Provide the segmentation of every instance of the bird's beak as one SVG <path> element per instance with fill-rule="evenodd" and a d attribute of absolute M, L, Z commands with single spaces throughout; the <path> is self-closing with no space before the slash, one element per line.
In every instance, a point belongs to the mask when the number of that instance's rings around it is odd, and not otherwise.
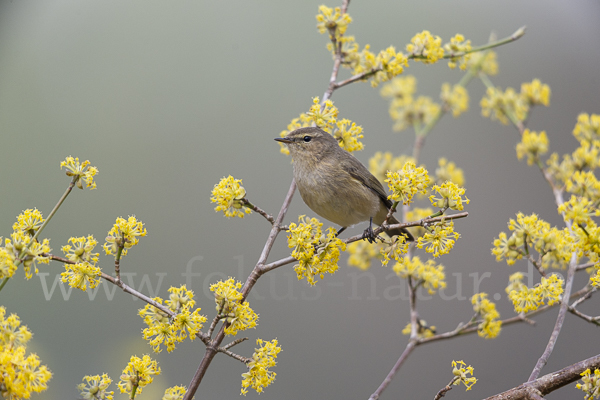
<path fill-rule="evenodd" d="M 293 140 L 283 137 L 285 138 L 276 138 L 273 140 L 280 142 L 288 144 L 288 143 L 292 143 L 293 141 Z"/>

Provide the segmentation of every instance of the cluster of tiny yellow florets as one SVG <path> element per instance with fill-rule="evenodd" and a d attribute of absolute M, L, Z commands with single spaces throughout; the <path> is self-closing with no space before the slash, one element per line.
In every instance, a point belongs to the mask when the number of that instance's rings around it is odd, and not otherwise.
<path fill-rule="evenodd" d="M 576 125 L 573 131 L 573 134 L 577 140 L 581 142 L 581 141 L 585 140 L 589 142 L 592 142 L 596 140 L 600 140 L 600 115 L 596 114 L 590 115 L 586 113 L 581 113 L 578 117 Z"/>
<path fill-rule="evenodd" d="M 467 111 L 469 106 L 469 98 L 468 93 L 465 87 L 461 85 L 456 85 L 450 86 L 449 83 L 443 83 L 440 98 L 444 104 L 447 109 L 451 110 L 454 117 L 457 117 L 461 114 Z"/>
<path fill-rule="evenodd" d="M 461 360 L 459 361 L 452 361 L 452 365 L 453 369 L 452 372 L 454 376 L 458 378 L 453 384 L 456 385 L 464 384 L 466 387 L 466 391 L 471 390 L 472 386 L 478 381 L 473 375 L 474 370 L 472 366 L 468 366 Z M 468 377 L 469 374 L 472 377 Z"/>
<path fill-rule="evenodd" d="M 436 118 L 441 111 L 441 106 L 433 101 L 430 97 L 424 96 L 420 96 L 415 99 L 413 96 L 416 90 L 416 79 L 412 76 L 393 78 L 380 92 L 383 97 L 390 98 L 389 114 L 394 123 L 393 129 L 397 131 L 401 131 L 410 127 L 418 128 L 428 124 Z M 453 94 L 451 93 L 441 94 L 454 104 L 448 106 L 463 110 L 467 106 L 468 98 L 466 91 L 462 92 L 460 88 Z"/>
<path fill-rule="evenodd" d="M 532 249 L 534 249 L 540 254 L 543 268 L 551 267 L 558 268 L 565 268 L 570 258 L 572 250 L 572 239 L 570 234 L 566 228 L 562 230 L 550 226 L 546 221 L 539 219 L 536 214 L 526 215 L 518 212 L 517 219 L 509 219 L 509 229 L 513 232 L 509 238 L 505 232 L 501 232 L 498 238 L 494 240 L 492 251 L 498 261 L 505 259 L 508 265 L 513 265 L 516 261 L 520 259 Z"/>
<path fill-rule="evenodd" d="M 258 316 L 250 306 L 247 301 L 241 302 L 243 295 L 238 291 L 242 286 L 241 282 L 236 282 L 232 277 L 225 281 L 219 281 L 211 286 L 210 290 L 215 292 L 216 309 L 219 316 L 229 325 L 225 330 L 226 335 L 236 335 L 238 331 L 243 331 L 251 328 L 255 328 L 258 320 Z"/>
<path fill-rule="evenodd" d="M 558 208 L 558 213 L 564 213 L 565 219 L 571 221 L 578 226 L 583 227 L 588 224 L 594 224 L 590 217 L 595 216 L 600 216 L 600 209 L 598 209 L 597 204 L 584 197 L 580 197 L 572 195 L 570 199 L 562 204 Z"/>
<path fill-rule="evenodd" d="M 560 297 L 564 291 L 563 286 L 563 281 L 558 275 L 553 274 L 548 277 L 541 277 L 541 283 L 532 288 L 527 287 L 522 281 L 523 275 L 519 273 L 510 276 L 510 283 L 506 290 L 509 298 L 513 303 L 514 308 L 516 313 L 525 313 L 529 311 L 537 310 L 539 306 L 545 304 L 552 305 L 560 301 Z"/>
<path fill-rule="evenodd" d="M 211 193 L 212 195 L 211 202 L 216 203 L 215 212 L 222 211 L 226 217 L 238 217 L 243 218 L 245 214 L 250 214 L 251 210 L 241 201 L 245 199 L 246 191 L 242 185 L 242 179 L 235 179 L 230 175 L 221 179 L 219 183 L 215 185 Z"/>
<path fill-rule="evenodd" d="M 317 276 L 323 279 L 326 272 L 332 274 L 337 271 L 340 252 L 346 249 L 346 244 L 337 238 L 335 229 L 329 227 L 326 235 L 321 231 L 322 224 L 315 218 L 308 218 L 301 214 L 298 224 L 294 223 L 290 224 L 288 232 L 288 247 L 293 249 L 291 255 L 300 262 L 294 268 L 299 280 L 305 278 L 310 285 L 314 285 Z"/>
<path fill-rule="evenodd" d="M 497 311 L 494 303 L 488 300 L 486 293 L 479 293 L 472 296 L 471 301 L 475 312 L 480 318 L 480 322 L 478 326 L 478 336 L 485 338 L 494 338 L 498 336 L 500 332 L 502 323 L 499 312 Z"/>
<path fill-rule="evenodd" d="M 308 112 L 300 114 L 300 116 L 292 120 L 285 130 L 280 131 L 280 137 L 284 137 L 290 132 L 297 129 L 314 125 L 331 134 L 338 140 L 340 147 L 350 152 L 361 150 L 365 147 L 359 139 L 363 138 L 362 127 L 348 119 L 338 119 L 339 110 L 334 105 L 332 100 L 326 100 L 322 106 L 319 97 L 314 97 L 313 103 Z M 280 153 L 289 155 L 289 150 L 284 144 L 280 143 Z"/>
<path fill-rule="evenodd" d="M 449 64 L 448 64 L 451 69 L 454 69 L 460 61 L 460 69 L 465 70 L 471 57 L 471 53 L 467 53 L 472 49 L 470 40 L 465 40 L 465 36 L 461 34 L 457 34 L 451 38 L 449 43 L 445 44 L 444 47 L 445 54 L 449 56 Z"/>
<path fill-rule="evenodd" d="M 139 243 L 138 237 L 146 236 L 147 232 L 143 226 L 143 222 L 137 220 L 135 216 L 129 216 L 127 220 L 121 217 L 117 218 L 115 223 L 111 229 L 110 229 L 106 238 L 106 242 L 103 247 L 107 255 L 122 256 L 127 255 L 127 250 Z M 118 252 L 120 248 L 122 252 Z"/>
<path fill-rule="evenodd" d="M 259 394 L 263 392 L 264 388 L 270 385 L 275 380 L 276 374 L 268 369 L 276 366 L 276 359 L 281 350 L 276 339 L 269 341 L 264 341 L 258 338 L 256 343 L 261 347 L 255 349 L 252 358 L 248 363 L 248 371 L 242 374 L 243 379 L 242 384 L 241 394 L 246 395 L 248 386 L 252 388 Z"/>
<path fill-rule="evenodd" d="M 586 396 L 585 395 L 585 400 L 600 399 L 600 369 L 594 369 L 593 375 L 589 368 L 580 374 L 582 382 L 576 384 L 576 388 L 581 390 L 585 392 Z"/>
<path fill-rule="evenodd" d="M 4 238 L 4 247 L 0 247 L 0 279 L 12 277 L 17 269 L 20 262 L 22 262 L 26 278 L 30 279 L 34 273 L 38 273 L 37 263 L 43 263 L 48 264 L 50 260 L 45 254 L 50 252 L 49 239 L 39 239 L 33 240 L 41 226 L 45 221 L 40 211 L 36 209 L 27 209 L 17 216 L 17 221 L 13 226 L 13 232 L 9 238 Z M 3 240 L 0 237 L 0 246 Z"/>
<path fill-rule="evenodd" d="M 433 36 L 429 31 L 425 30 L 420 33 L 415 35 L 411 40 L 411 43 L 406 46 L 407 51 L 415 60 L 420 61 L 426 64 L 435 63 L 444 56 L 444 50 L 442 46 L 442 39 L 438 36 Z"/>
<path fill-rule="evenodd" d="M 406 236 L 402 235 L 397 235 L 399 236 L 394 236 L 380 248 L 380 254 L 382 257 L 382 265 L 387 266 L 388 262 L 393 259 L 399 262 L 401 261 L 404 255 L 408 252 L 409 244 L 406 240 Z"/>
<path fill-rule="evenodd" d="M 155 375 L 160 375 L 161 370 L 157 365 L 157 361 L 151 359 L 149 355 L 145 355 L 141 358 L 135 356 L 131 356 L 130 361 L 123 371 L 120 377 L 120 381 L 118 384 L 121 393 L 126 393 L 130 395 L 135 389 L 135 395 L 141 394 L 143 388 L 152 382 Z"/>
<path fill-rule="evenodd" d="M 442 265 L 436 265 L 435 261 L 429 259 L 424 264 L 418 256 L 411 257 L 413 258 L 404 257 L 393 266 L 393 270 L 400 278 L 412 280 L 412 285 L 416 287 L 421 285 L 427 290 L 429 294 L 433 294 L 438 290 L 446 287 L 444 268 Z"/>
<path fill-rule="evenodd" d="M 436 179 L 435 180 L 436 184 L 440 185 L 447 181 L 451 181 L 460 187 L 464 186 L 465 182 L 464 174 L 461 168 L 457 167 L 455 163 L 451 161 L 450 162 L 445 158 L 443 157 L 438 160 L 438 167 L 435 172 Z"/>
<path fill-rule="evenodd" d="M 113 400 L 114 391 L 108 391 L 108 387 L 112 384 L 112 379 L 106 374 L 102 374 L 102 376 L 98 375 L 86 375 L 82 380 L 83 382 L 76 386 L 82 399 L 89 400 Z"/>
<path fill-rule="evenodd" d="M 471 56 L 467 61 L 467 66 L 470 70 L 474 70 L 487 75 L 492 76 L 496 75 L 498 72 L 497 54 L 493 50 L 488 50 L 484 52 L 478 52 L 469 54 Z"/>
<path fill-rule="evenodd" d="M 321 34 L 329 32 L 332 39 L 333 40 L 338 38 L 345 33 L 348 25 L 352 22 L 352 18 L 346 13 L 342 13 L 340 7 L 330 8 L 322 4 L 319 8 L 319 13 L 316 17 L 317 21 L 317 28 Z"/>
<path fill-rule="evenodd" d="M 517 156 L 519 160 L 526 156 L 528 165 L 539 162 L 539 155 L 544 154 L 548 151 L 549 142 L 545 130 L 539 133 L 525 129 L 522 135 L 521 142 L 516 147 Z"/>
<path fill-rule="evenodd" d="M 431 227 L 427 228 L 423 236 L 418 238 L 416 246 L 421 249 L 425 246 L 425 252 L 432 253 L 434 257 L 439 257 L 440 255 L 447 254 L 451 251 L 460 235 L 459 233 L 454 231 L 454 225 L 452 221 L 444 221 Z"/>
<path fill-rule="evenodd" d="M 86 182 L 86 187 L 91 189 L 91 190 L 96 188 L 96 184 L 93 180 L 93 177 L 99 172 L 97 168 L 90 165 L 90 161 L 87 160 L 81 163 L 79 162 L 79 158 L 74 158 L 70 156 L 60 163 L 61 170 L 64 166 L 66 169 L 66 175 L 74 177 L 76 179 L 76 184 L 78 188 L 83 189 L 82 181 Z"/>
<path fill-rule="evenodd" d="M 166 345 L 168 352 L 174 351 L 177 342 L 182 342 L 188 335 L 190 340 L 194 340 L 206 321 L 206 317 L 200 314 L 201 308 L 194 309 L 195 303 L 193 292 L 184 285 L 178 288 L 172 287 L 169 289 L 170 295 L 169 299 L 165 302 L 167 306 L 175 315 L 171 318 L 164 312 L 150 304 L 139 310 L 138 314 L 143 318 L 145 323 L 148 327 L 143 330 L 143 336 L 149 343 L 157 353 L 161 351 L 160 346 L 162 344 Z M 157 297 L 153 299 L 160 304 L 163 304 L 163 299 Z"/>
<path fill-rule="evenodd" d="M 165 392 L 162 398 L 162 400 L 183 400 L 185 394 L 186 394 L 187 390 L 185 386 L 175 386 L 165 390 Z"/>
<path fill-rule="evenodd" d="M 441 185 L 433 185 L 432 191 L 436 192 L 438 196 L 435 194 L 430 195 L 429 199 L 433 207 L 436 207 L 444 210 L 449 209 L 460 211 L 463 210 L 463 202 L 469 205 L 470 201 L 465 195 L 465 189 L 450 181 L 446 181 Z"/>
<path fill-rule="evenodd" d="M 39 357 L 35 354 L 26 354 L 26 345 L 33 335 L 25 326 L 21 326 L 21 322 L 17 314 L 6 315 L 6 309 L 0 305 L 0 394 L 2 398 L 13 399 L 29 399 L 32 393 L 39 393 L 47 389 L 47 383 L 53 376 L 46 366 L 42 365 Z"/>
<path fill-rule="evenodd" d="M 92 290 L 100 283 L 101 269 L 95 265 L 98 261 L 98 253 L 92 253 L 97 243 L 94 237 L 91 235 L 87 237 L 71 237 L 69 240 L 70 244 L 63 246 L 61 250 L 65 253 L 65 257 L 76 264 L 71 264 L 65 263 L 65 272 L 61 273 L 61 281 L 68 282 L 69 286 L 85 291 L 88 285 Z"/>
<path fill-rule="evenodd" d="M 414 195 L 418 193 L 426 194 L 428 186 L 431 181 L 427 171 L 424 167 L 416 167 L 413 162 L 406 162 L 400 171 L 388 171 L 385 180 L 392 194 L 388 196 L 388 199 L 401 202 L 405 205 L 409 205 L 411 202 Z"/>
<path fill-rule="evenodd" d="M 347 251 L 350 255 L 348 258 L 348 265 L 358 268 L 362 270 L 366 270 L 370 268 L 372 259 L 378 257 L 382 248 L 382 244 L 378 242 L 376 243 L 370 243 L 367 241 L 356 241 L 347 245 Z"/>
<path fill-rule="evenodd" d="M 590 200 L 594 203 L 598 203 L 600 199 L 600 184 L 593 171 L 575 171 L 565 182 L 565 187 L 567 191 L 577 196 L 586 198 Z"/>
<path fill-rule="evenodd" d="M 504 124 L 508 124 L 509 120 L 514 123 L 526 121 L 531 106 L 538 105 L 549 106 L 550 96 L 550 88 L 536 79 L 530 83 L 524 83 L 521 88 L 521 92 L 517 93 L 513 88 L 507 88 L 504 92 L 499 88 L 490 87 L 487 89 L 486 96 L 482 98 L 480 104 L 482 108 L 482 116 L 498 120 Z"/>
<path fill-rule="evenodd" d="M 436 331 L 436 326 L 428 326 L 425 320 L 418 319 L 417 328 L 417 336 L 419 339 L 423 339 L 431 337 L 435 335 Z M 405 335 L 410 335 L 412 331 L 412 325 L 410 322 L 402 329 L 401 333 Z"/>

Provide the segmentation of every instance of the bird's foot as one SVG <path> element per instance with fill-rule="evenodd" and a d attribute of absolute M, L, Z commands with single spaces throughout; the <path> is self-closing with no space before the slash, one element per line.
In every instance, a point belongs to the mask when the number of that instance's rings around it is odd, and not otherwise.
<path fill-rule="evenodd" d="M 377 236 L 375 235 L 371 225 L 371 223 L 368 228 L 363 232 L 362 239 L 365 240 L 365 239 L 370 243 L 375 243 L 376 241 Z"/>

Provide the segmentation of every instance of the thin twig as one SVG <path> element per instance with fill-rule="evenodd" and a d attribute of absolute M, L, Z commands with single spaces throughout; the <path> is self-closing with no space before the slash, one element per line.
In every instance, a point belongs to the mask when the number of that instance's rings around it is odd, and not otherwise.
<path fill-rule="evenodd" d="M 274 223 L 274 218 L 263 210 L 257 206 L 253 204 L 245 198 L 244 198 L 239 202 L 241 202 L 243 206 L 247 207 L 263 216 L 268 221 L 272 224 Z"/>
<path fill-rule="evenodd" d="M 445 396 L 446 393 L 452 389 L 452 385 L 459 379 L 461 379 L 457 376 L 456 376 L 443 388 L 438 392 L 434 398 L 434 400 L 438 400 Z"/>
<path fill-rule="evenodd" d="M 221 347 L 226 350 L 239 344 L 249 339 L 248 337 L 243 337 L 245 338 L 240 338 L 235 340 L 224 346 Z"/>
<path fill-rule="evenodd" d="M 409 341 L 403 352 L 394 365 L 384 380 L 373 394 L 369 398 L 369 400 L 376 400 L 380 398 L 381 393 L 385 390 L 408 357 L 416 347 L 416 341 Z"/>

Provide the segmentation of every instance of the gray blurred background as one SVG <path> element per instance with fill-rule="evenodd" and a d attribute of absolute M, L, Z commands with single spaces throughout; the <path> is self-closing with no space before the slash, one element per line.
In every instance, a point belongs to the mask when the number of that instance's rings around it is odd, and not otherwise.
<path fill-rule="evenodd" d="M 207 287 L 216 280 L 232 276 L 244 282 L 259 256 L 270 225 L 256 214 L 232 221 L 214 212 L 209 199 L 212 186 L 229 173 L 242 180 L 251 201 L 275 215 L 289 187 L 293 169 L 273 139 L 298 114 L 308 109 L 312 96 L 322 96 L 330 76 L 332 60 L 325 48 L 328 37 L 317 33 L 315 17 L 320 1 L 161 1 L 3 0 L 0 4 L 0 162 L 2 193 L 0 235 L 7 236 L 18 212 L 35 206 L 47 215 L 69 182 L 58 164 L 68 155 L 90 160 L 100 170 L 95 191 L 74 191 L 44 233 L 57 255 L 70 236 L 95 235 L 101 245 L 116 217 L 136 214 L 149 232 L 123 261 L 122 268 L 143 292 L 166 297 L 168 286 L 184 284 L 186 267 L 196 275 L 189 282 L 203 311 L 212 319 L 215 304 Z M 338 272 L 313 288 L 297 280 L 290 264 L 260 279 L 249 299 L 260 318 L 258 328 L 247 333 L 251 340 L 234 349 L 250 357 L 257 337 L 267 340 L 277 337 L 283 349 L 278 359 L 276 382 L 263 393 L 262 399 L 367 398 L 382 381 L 408 341 L 400 332 L 409 319 L 408 304 L 392 271 L 375 264 L 365 276 L 346 266 L 345 255 Z M 577 144 L 571 133 L 579 112 L 600 113 L 600 4 L 595 0 L 557 1 L 354 1 L 348 10 L 354 19 L 348 31 L 362 45 L 370 43 L 374 52 L 393 44 L 401 50 L 414 34 L 426 28 L 446 41 L 458 31 L 477 44 L 485 43 L 492 30 L 503 38 L 525 24 L 528 32 L 521 40 L 497 49 L 500 72 L 492 81 L 505 89 L 538 78 L 552 87 L 551 107 L 534 110 L 528 127 L 547 131 L 553 152 L 572 152 Z M 502 295 L 497 304 L 503 318 L 515 315 L 503 291 L 510 273 L 528 268 L 525 263 L 509 267 L 490 256 L 491 242 L 517 212 L 536 213 L 553 224 L 560 224 L 551 192 L 538 171 L 515 159 L 516 130 L 481 117 L 479 102 L 485 90 L 476 80 L 469 86 L 471 111 L 456 120 L 447 115 L 428 138 L 420 160 L 433 171 L 442 155 L 457 163 L 465 172 L 470 217 L 455 224 L 462 237 L 450 255 L 440 258 L 447 270 L 446 301 L 438 295 L 418 303 L 421 317 L 444 332 L 473 316 L 469 298 L 476 290 Z M 49 390 L 34 399 L 77 399 L 76 386 L 84 375 L 107 373 L 116 381 L 131 355 L 152 352 L 139 333 L 144 325 L 136 313 L 144 303 L 106 285 L 92 300 L 88 294 L 54 285 L 62 267 L 56 263 L 39 268 L 46 274 L 25 282 L 21 269 L 0 294 L 0 303 L 19 315 L 35 335 L 30 347 L 54 373 Z M 525 324 L 506 326 L 496 340 L 485 340 L 473 335 L 417 348 L 382 398 L 430 398 L 451 379 L 450 361 L 459 358 L 474 366 L 479 383 L 469 392 L 456 388 L 447 398 L 477 399 L 497 393 L 524 382 L 547 343 L 558 310 L 538 316 L 535 328 Z M 341 114 L 363 126 L 365 150 L 355 155 L 365 163 L 377 151 L 410 152 L 414 134 L 392 132 L 387 103 L 368 83 L 358 83 L 335 92 L 333 99 Z M 188 384 L 205 350 L 201 342 L 185 341 L 172 353 L 155 355 L 164 371 L 139 398 L 159 399 L 166 387 Z M 544 374 L 598 353 L 598 330 L 570 314 Z M 195 398 L 239 398 L 242 364 L 225 356 L 216 356 Z M 419 93 L 437 99 L 442 82 L 457 82 L 463 74 L 442 63 L 432 66 L 412 64 L 406 72 L 417 76 Z M 286 222 L 296 221 L 299 214 L 315 215 L 295 195 Z M 269 261 L 289 255 L 284 235 L 280 235 Z M 547 398 L 581 398 L 572 386 Z M 583 311 L 597 316 L 599 303 L 596 298 L 582 306 Z M 110 274 L 112 258 L 101 255 L 100 265 Z M 588 276 L 581 272 L 574 289 L 580 289 Z M 361 233 L 362 225 L 347 234 Z"/>

